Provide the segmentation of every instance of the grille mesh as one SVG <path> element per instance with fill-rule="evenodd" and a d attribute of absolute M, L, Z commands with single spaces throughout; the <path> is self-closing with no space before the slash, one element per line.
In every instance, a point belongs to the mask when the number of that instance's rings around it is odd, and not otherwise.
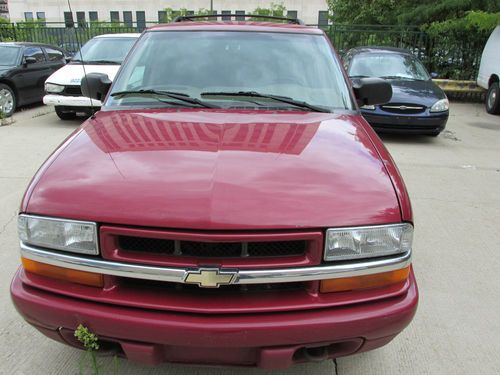
<path fill-rule="evenodd" d="M 274 257 L 297 256 L 304 255 L 306 251 L 307 241 L 302 240 L 286 241 L 250 242 L 206 242 L 178 241 L 166 239 L 126 236 L 118 236 L 118 245 L 121 250 L 165 255 L 188 256 L 210 258 L 227 258 L 250 257 Z"/>

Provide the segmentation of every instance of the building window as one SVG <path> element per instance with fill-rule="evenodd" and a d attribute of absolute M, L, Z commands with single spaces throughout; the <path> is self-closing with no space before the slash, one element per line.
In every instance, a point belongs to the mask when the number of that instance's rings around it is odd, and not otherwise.
<path fill-rule="evenodd" d="M 318 14 L 318 25 L 321 26 L 327 26 L 329 22 L 328 17 L 328 11 L 319 11 Z"/>
<path fill-rule="evenodd" d="M 98 20 L 98 12 L 96 11 L 89 11 L 89 21 L 92 22 L 97 22 Z"/>
<path fill-rule="evenodd" d="M 71 12 L 64 12 L 64 16 L 65 26 L 68 28 L 74 27 L 74 25 L 73 16 Z"/>
<path fill-rule="evenodd" d="M 136 17 L 137 27 L 139 31 L 142 31 L 146 26 L 146 24 L 145 11 L 136 11 Z"/>
<path fill-rule="evenodd" d="M 45 16 L 45 12 L 36 12 L 37 20 L 38 20 L 40 25 L 45 26 L 46 26 L 46 21 L 45 23 L 46 18 Z"/>
<path fill-rule="evenodd" d="M 117 11 L 110 11 L 110 19 L 112 23 L 119 23 L 120 21 L 119 12 Z"/>
<path fill-rule="evenodd" d="M 166 20 L 166 11 L 158 11 L 158 22 L 160 23 L 164 23 Z"/>
<path fill-rule="evenodd" d="M 78 27 L 86 27 L 86 25 L 85 12 L 81 11 L 77 11 L 76 14 L 77 21 Z"/>
<path fill-rule="evenodd" d="M 133 26 L 133 22 L 132 11 L 123 11 L 123 19 L 125 26 L 130 27 L 132 27 Z"/>
<path fill-rule="evenodd" d="M 287 13 L 287 18 L 292 19 L 297 19 L 298 15 L 298 11 L 294 10 L 288 10 Z"/>
<path fill-rule="evenodd" d="M 241 10 L 237 10 L 236 12 L 235 10 L 235 16 L 236 14 L 235 19 L 237 21 L 244 21 L 245 19 L 244 14 L 245 16 L 245 11 Z"/>
<path fill-rule="evenodd" d="M 186 13 L 187 16 L 191 15 L 195 15 L 195 12 L 193 10 L 190 10 L 186 11 Z"/>
<path fill-rule="evenodd" d="M 222 15 L 221 19 L 224 21 L 230 21 L 231 19 L 231 11 L 227 10 L 223 10 L 221 13 Z"/>
<path fill-rule="evenodd" d="M 25 21 L 29 22 L 33 21 L 33 12 L 24 12 L 24 15 Z"/>

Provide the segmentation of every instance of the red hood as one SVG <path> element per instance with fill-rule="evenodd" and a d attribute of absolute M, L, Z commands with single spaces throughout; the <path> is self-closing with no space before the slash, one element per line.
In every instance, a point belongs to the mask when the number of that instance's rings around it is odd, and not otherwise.
<path fill-rule="evenodd" d="M 101 112 L 91 119 L 50 158 L 35 178 L 28 191 L 26 212 L 44 215 L 111 223 L 157 227 L 211 229 L 267 229 L 307 227 L 311 228 L 397 222 L 401 220 L 398 200 L 387 172 L 363 126 L 361 116 L 319 113 L 201 110 L 172 110 L 136 112 L 126 111 Z"/>

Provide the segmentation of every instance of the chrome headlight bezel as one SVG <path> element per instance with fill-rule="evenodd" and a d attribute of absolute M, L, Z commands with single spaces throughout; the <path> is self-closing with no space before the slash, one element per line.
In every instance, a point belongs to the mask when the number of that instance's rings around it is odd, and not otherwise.
<path fill-rule="evenodd" d="M 61 93 L 63 90 L 64 92 L 65 87 L 66 86 L 62 85 L 51 83 L 46 82 L 44 88 L 45 86 L 45 91 L 48 93 Z"/>
<path fill-rule="evenodd" d="M 413 225 L 408 223 L 393 224 L 355 227 L 333 228 L 327 229 L 326 233 L 323 259 L 328 262 L 335 261 L 347 261 L 360 260 L 368 258 L 391 256 L 405 253 L 411 251 L 413 238 Z M 372 245 L 376 241 L 379 247 L 376 250 Z M 338 243 L 348 245 L 341 248 Z"/>
<path fill-rule="evenodd" d="M 93 222 L 29 215 L 23 214 L 18 216 L 18 230 L 19 238 L 23 243 L 38 247 L 62 251 L 87 255 L 100 255 L 97 224 Z M 79 237 L 82 240 L 78 241 Z"/>
<path fill-rule="evenodd" d="M 436 102 L 431 106 L 430 111 L 431 113 L 440 112 L 444 112 L 449 110 L 449 100 L 446 98 L 442 99 L 441 99 Z"/>

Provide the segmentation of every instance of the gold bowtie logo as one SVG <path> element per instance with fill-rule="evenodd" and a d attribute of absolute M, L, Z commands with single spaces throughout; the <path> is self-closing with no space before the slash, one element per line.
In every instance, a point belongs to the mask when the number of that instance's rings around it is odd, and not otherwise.
<path fill-rule="evenodd" d="M 228 285 L 232 283 L 236 277 L 238 271 L 223 271 L 219 269 L 215 268 L 206 268 L 192 271 L 188 271 L 186 276 L 183 282 L 190 284 L 196 284 L 200 287 L 213 288 L 217 288 L 222 285 Z"/>

